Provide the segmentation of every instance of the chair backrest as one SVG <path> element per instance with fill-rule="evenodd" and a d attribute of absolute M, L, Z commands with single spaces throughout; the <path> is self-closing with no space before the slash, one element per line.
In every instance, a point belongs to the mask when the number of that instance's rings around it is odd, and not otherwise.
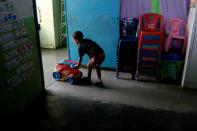
<path fill-rule="evenodd" d="M 164 27 L 163 16 L 159 14 L 153 13 L 148 13 L 146 14 L 142 14 L 140 17 L 140 32 L 141 30 L 144 31 L 151 31 L 156 32 L 154 31 L 160 32 L 162 31 Z"/>
<path fill-rule="evenodd" d="M 140 21 L 136 18 L 130 17 L 125 17 L 127 18 L 122 18 L 120 22 L 120 37 L 123 38 L 135 38 L 137 33 L 139 22 Z"/>
<path fill-rule="evenodd" d="M 187 30 L 187 23 L 184 19 L 173 17 L 175 18 L 169 18 L 166 23 L 166 27 L 165 28 L 166 34 L 170 34 L 181 35 L 185 35 Z"/>

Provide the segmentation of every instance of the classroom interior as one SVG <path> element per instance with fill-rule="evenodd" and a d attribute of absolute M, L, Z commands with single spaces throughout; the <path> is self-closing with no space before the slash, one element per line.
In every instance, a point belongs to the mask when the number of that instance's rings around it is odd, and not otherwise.
<path fill-rule="evenodd" d="M 197 69 L 195 66 L 197 62 L 195 58 L 197 46 L 196 38 L 197 2 L 192 0 L 122 0 L 114 2 L 114 0 L 97 0 L 93 1 L 89 0 L 82 1 L 56 0 L 45 1 L 41 0 L 23 0 L 19 2 L 12 0 L 0 0 L 0 36 L 1 52 L 0 59 L 2 62 L 0 68 L 1 75 L 0 78 L 0 121 L 2 124 L 2 129 L 12 130 L 13 129 L 39 131 L 58 131 L 67 130 L 71 131 L 82 130 L 98 131 L 103 130 L 116 130 L 120 131 L 133 130 L 151 130 L 176 131 L 196 130 L 197 118 L 197 106 L 196 102 L 197 96 L 197 88 L 196 77 Z M 70 74 L 62 72 L 57 68 L 58 63 L 63 60 L 78 60 L 77 46 L 72 42 L 72 33 L 77 30 L 81 30 L 86 38 L 94 39 L 104 50 L 106 54 L 106 58 L 101 67 L 102 79 L 104 86 L 99 88 L 95 85 L 97 78 L 95 68 L 92 72 L 92 85 L 81 84 L 81 78 L 87 75 L 87 68 L 88 56 L 85 55 L 79 72 L 83 75 Z M 177 5 L 176 9 L 173 5 Z"/>

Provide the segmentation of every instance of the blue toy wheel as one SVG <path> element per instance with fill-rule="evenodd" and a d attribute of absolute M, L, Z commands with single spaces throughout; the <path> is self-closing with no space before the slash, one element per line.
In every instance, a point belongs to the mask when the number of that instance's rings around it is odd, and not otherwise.
<path fill-rule="evenodd" d="M 60 80 L 61 78 L 61 76 L 59 72 L 58 71 L 54 71 L 53 74 L 53 78 L 56 80 Z"/>
<path fill-rule="evenodd" d="M 67 82 L 71 84 L 75 83 L 74 82 L 74 78 L 72 76 L 68 76 L 67 78 Z"/>

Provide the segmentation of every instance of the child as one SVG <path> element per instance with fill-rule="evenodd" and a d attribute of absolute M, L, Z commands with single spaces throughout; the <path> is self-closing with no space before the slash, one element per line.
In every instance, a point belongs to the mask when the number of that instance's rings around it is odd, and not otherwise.
<path fill-rule="evenodd" d="M 76 42 L 77 46 L 79 43 L 78 51 L 79 55 L 78 64 L 74 67 L 77 68 L 81 66 L 82 59 L 85 53 L 86 54 L 89 56 L 89 60 L 87 66 L 88 70 L 87 73 L 87 77 L 84 77 L 83 80 L 84 80 L 88 83 L 86 84 L 91 84 L 91 76 L 92 68 L 95 67 L 96 69 L 98 80 L 96 84 L 98 86 L 102 87 L 103 85 L 101 78 L 101 73 L 100 66 L 104 60 L 105 58 L 105 54 L 102 48 L 95 42 L 89 39 L 84 39 L 83 37 L 83 33 L 79 31 L 77 31 L 73 33 L 72 38 L 75 44 Z"/>

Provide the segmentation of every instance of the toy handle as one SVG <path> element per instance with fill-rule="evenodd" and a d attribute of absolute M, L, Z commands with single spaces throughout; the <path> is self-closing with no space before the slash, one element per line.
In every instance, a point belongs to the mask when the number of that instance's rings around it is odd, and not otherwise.
<path fill-rule="evenodd" d="M 76 63 L 69 66 L 72 67 L 70 68 L 77 69 L 75 66 L 78 64 Z"/>
<path fill-rule="evenodd" d="M 76 64 L 73 64 L 69 66 L 72 68 L 74 68 Z"/>

